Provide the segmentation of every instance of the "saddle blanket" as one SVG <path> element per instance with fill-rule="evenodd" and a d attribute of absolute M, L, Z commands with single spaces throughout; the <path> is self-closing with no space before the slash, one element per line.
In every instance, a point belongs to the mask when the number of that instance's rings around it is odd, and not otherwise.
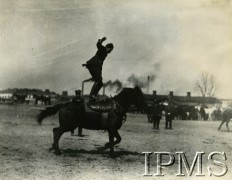
<path fill-rule="evenodd" d="M 84 100 L 85 111 L 88 113 L 107 113 L 113 110 L 114 108 L 116 111 L 116 106 L 115 102 L 111 99 L 105 99 L 107 100 L 102 100 L 93 102 L 86 100 Z"/>

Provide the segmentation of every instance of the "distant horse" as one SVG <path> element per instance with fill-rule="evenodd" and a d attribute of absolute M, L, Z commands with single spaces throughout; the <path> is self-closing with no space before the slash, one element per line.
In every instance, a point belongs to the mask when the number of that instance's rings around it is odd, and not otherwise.
<path fill-rule="evenodd" d="M 205 114 L 207 115 L 208 119 L 206 120 L 211 121 L 216 119 L 212 119 L 215 118 L 213 116 L 213 112 L 219 109 L 215 107 L 217 106 L 214 106 L 212 107 L 205 108 Z"/>
<path fill-rule="evenodd" d="M 48 95 L 40 95 L 34 94 L 33 96 L 35 99 L 35 104 L 38 104 L 38 101 L 41 101 L 43 103 L 41 104 L 47 105 L 51 105 L 51 97 Z"/>
<path fill-rule="evenodd" d="M 189 106 L 189 120 L 198 120 L 198 109 L 194 106 Z"/>
<path fill-rule="evenodd" d="M 232 109 L 225 109 L 227 110 L 223 111 L 221 116 L 222 120 L 222 121 L 219 127 L 218 126 L 218 130 L 220 130 L 222 125 L 226 122 L 226 126 L 229 133 L 230 130 L 228 125 L 230 121 L 232 118 Z"/>
<path fill-rule="evenodd" d="M 20 94 L 14 93 L 13 96 L 15 100 L 13 100 L 17 103 L 25 103 L 25 100 L 27 95 L 23 94 Z"/>
<path fill-rule="evenodd" d="M 135 105 L 138 109 L 147 111 L 146 108 L 146 104 L 144 99 L 143 94 L 139 87 L 134 88 L 125 88 L 117 95 L 110 99 L 93 102 L 93 107 L 97 110 L 101 111 L 101 109 L 108 109 L 104 104 L 107 104 L 108 108 L 111 103 L 110 107 L 117 106 L 117 110 L 113 109 L 110 109 L 107 117 L 105 119 L 102 113 L 98 112 L 86 112 L 85 106 L 83 102 L 75 105 L 72 101 L 64 104 L 58 104 L 51 107 L 47 107 L 46 109 L 41 111 L 37 116 L 37 121 L 41 124 L 42 120 L 47 117 L 56 114 L 59 110 L 59 122 L 60 126 L 53 129 L 54 141 L 50 150 L 55 150 L 56 156 L 61 154 L 59 147 L 59 140 L 64 132 L 69 132 L 79 127 L 92 130 L 107 130 L 109 135 L 109 142 L 105 144 L 105 148 L 110 148 L 110 155 L 113 156 L 114 154 L 114 146 L 120 142 L 121 138 L 118 131 L 121 127 L 123 122 L 125 119 L 127 111 L 130 105 Z M 114 137 L 116 139 L 114 142 Z M 91 106 L 91 102 L 89 105 Z"/>
<path fill-rule="evenodd" d="M 188 115 L 190 111 L 189 109 L 190 109 L 188 105 L 179 105 L 179 106 L 175 108 L 175 116 L 179 117 L 179 120 L 187 120 L 189 118 Z"/>
<path fill-rule="evenodd" d="M 220 109 L 217 109 L 215 110 L 211 113 L 210 120 L 221 120 L 222 112 Z"/>

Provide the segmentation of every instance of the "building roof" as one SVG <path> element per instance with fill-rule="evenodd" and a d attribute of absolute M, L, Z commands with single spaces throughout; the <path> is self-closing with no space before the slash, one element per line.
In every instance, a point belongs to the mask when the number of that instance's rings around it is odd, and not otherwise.
<path fill-rule="evenodd" d="M 17 88 L 14 88 L 10 89 L 0 90 L 0 93 L 9 93 L 21 95 L 35 94 L 39 95 L 43 95 L 47 94 L 46 92 L 39 89 L 31 89 L 25 88 L 21 89 Z M 50 95 L 56 95 L 56 93 L 54 92 L 49 92 Z"/>
<path fill-rule="evenodd" d="M 154 101 L 155 97 L 158 101 L 164 99 L 164 98 L 169 99 L 169 97 L 172 101 L 173 102 L 178 105 L 200 105 L 198 104 L 212 105 L 217 103 L 221 104 L 222 103 L 219 99 L 211 97 L 207 97 L 193 96 L 180 96 L 160 95 L 156 95 L 146 94 L 144 95 L 147 102 L 148 103 L 152 103 Z"/>

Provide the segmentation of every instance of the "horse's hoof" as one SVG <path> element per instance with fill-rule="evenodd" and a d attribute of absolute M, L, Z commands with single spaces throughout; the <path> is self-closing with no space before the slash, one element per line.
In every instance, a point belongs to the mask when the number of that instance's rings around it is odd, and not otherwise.
<path fill-rule="evenodd" d="M 106 150 L 108 148 L 110 148 L 110 143 L 106 143 L 105 146 Z"/>
<path fill-rule="evenodd" d="M 55 151 L 55 155 L 61 155 L 63 154 L 59 151 Z"/>
<path fill-rule="evenodd" d="M 52 147 L 50 149 L 49 147 L 49 152 L 50 152 L 55 149 Z"/>
<path fill-rule="evenodd" d="M 115 153 L 116 152 L 110 152 L 110 157 L 112 158 L 116 158 L 117 157 Z"/>

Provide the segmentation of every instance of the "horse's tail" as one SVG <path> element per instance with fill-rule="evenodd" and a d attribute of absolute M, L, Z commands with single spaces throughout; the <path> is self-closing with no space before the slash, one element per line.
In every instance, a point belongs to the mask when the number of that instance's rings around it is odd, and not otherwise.
<path fill-rule="evenodd" d="M 69 103 L 61 103 L 53 106 L 49 107 L 48 107 L 43 110 L 41 110 L 41 111 L 36 117 L 38 123 L 41 124 L 44 118 L 45 118 L 49 116 L 54 115 L 59 111 L 61 107 L 65 106 Z"/>

